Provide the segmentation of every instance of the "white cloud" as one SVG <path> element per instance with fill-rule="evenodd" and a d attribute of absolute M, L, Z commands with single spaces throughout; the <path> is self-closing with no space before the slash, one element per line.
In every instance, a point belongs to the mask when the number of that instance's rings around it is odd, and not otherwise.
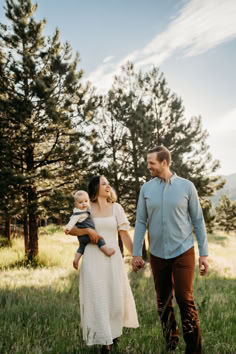
<path fill-rule="evenodd" d="M 97 68 L 95 71 L 91 72 L 87 78 L 86 79 L 92 82 L 93 85 L 99 89 L 100 93 L 105 93 L 111 86 L 113 79 L 114 75 L 118 74 L 120 68 L 119 66 L 114 64 L 115 63 L 105 63 Z"/>
<path fill-rule="evenodd" d="M 104 58 L 103 62 L 104 64 L 109 62 L 115 57 L 113 56 L 106 56 L 108 57 Z"/>
<path fill-rule="evenodd" d="M 236 38 L 236 0 L 191 0 L 182 8 L 177 16 L 169 25 L 166 30 L 156 36 L 143 50 L 139 52 L 136 58 L 136 65 L 141 66 L 149 64 L 154 64 L 159 65 L 170 56 L 178 49 L 183 49 L 186 56 L 191 56 L 198 55 L 226 41 Z"/>
<path fill-rule="evenodd" d="M 201 54 L 209 50 L 226 41 L 236 38 L 236 0 L 190 0 L 180 9 L 175 18 L 172 18 L 166 30 L 162 32 L 152 39 L 143 49 L 137 50 L 129 54 L 118 62 L 111 62 L 113 58 L 112 56 L 105 58 L 102 65 L 97 68 L 94 72 L 89 74 L 89 80 L 93 82 L 100 90 L 105 90 L 111 86 L 113 76 L 119 72 L 121 66 L 129 60 L 135 63 L 136 67 L 142 68 L 152 64 L 159 65 L 174 54 L 176 50 L 183 50 L 183 55 L 188 56 L 193 56 Z"/>

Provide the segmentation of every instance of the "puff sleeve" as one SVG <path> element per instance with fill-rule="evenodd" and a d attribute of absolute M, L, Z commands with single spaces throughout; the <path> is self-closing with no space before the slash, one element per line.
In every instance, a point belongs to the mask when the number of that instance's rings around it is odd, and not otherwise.
<path fill-rule="evenodd" d="M 116 203 L 114 205 L 114 214 L 116 218 L 118 229 L 119 230 L 124 230 L 128 231 L 130 228 L 130 224 L 125 213 L 123 208 L 120 204 Z"/>

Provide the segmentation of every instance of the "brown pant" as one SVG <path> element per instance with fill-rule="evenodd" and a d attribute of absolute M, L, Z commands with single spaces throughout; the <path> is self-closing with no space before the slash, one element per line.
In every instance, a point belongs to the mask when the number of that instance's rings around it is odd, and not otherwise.
<path fill-rule="evenodd" d="M 177 303 L 180 309 L 184 339 L 186 344 L 185 354 L 202 353 L 201 338 L 199 319 L 193 296 L 193 282 L 195 263 L 195 256 L 194 249 L 193 247 L 176 258 L 168 259 L 164 259 L 150 255 L 150 259 L 157 298 L 158 312 L 161 320 L 163 331 L 167 343 L 171 348 L 171 343 L 178 341 L 178 329 L 174 313 L 172 302 L 174 290 Z"/>

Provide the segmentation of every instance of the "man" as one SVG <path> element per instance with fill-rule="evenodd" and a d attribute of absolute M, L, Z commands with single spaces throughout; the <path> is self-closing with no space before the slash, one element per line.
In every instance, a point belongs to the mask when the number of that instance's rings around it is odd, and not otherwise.
<path fill-rule="evenodd" d="M 186 353 L 202 353 L 200 326 L 198 315 L 193 296 L 193 282 L 195 263 L 193 227 L 196 235 L 200 255 L 199 262 L 200 274 L 205 275 L 208 270 L 207 256 L 208 252 L 208 246 L 203 215 L 196 189 L 192 182 L 178 176 L 170 171 L 171 155 L 168 149 L 163 146 L 159 146 L 149 151 L 147 156 L 148 168 L 154 178 L 142 186 L 138 202 L 132 260 L 133 270 L 136 271 L 144 265 L 142 258 L 142 247 L 147 225 L 150 239 L 150 260 L 154 281 L 157 300 L 158 310 L 168 351 L 176 350 L 179 339 L 179 334 L 172 304 L 173 295 L 174 291 L 176 300 L 180 309 L 184 339 L 186 343 Z"/>

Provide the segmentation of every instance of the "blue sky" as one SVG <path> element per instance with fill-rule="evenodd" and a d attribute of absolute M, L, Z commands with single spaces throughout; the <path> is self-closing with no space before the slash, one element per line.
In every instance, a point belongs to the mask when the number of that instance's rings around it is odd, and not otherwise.
<path fill-rule="evenodd" d="M 186 118 L 201 115 L 203 119 L 203 128 L 207 129 L 210 135 L 208 141 L 213 158 L 221 161 L 221 167 L 217 173 L 228 175 L 236 172 L 236 22 L 236 0 L 66 0 L 38 0 L 37 19 L 46 18 L 48 22 L 45 29 L 45 35 L 51 35 L 57 26 L 60 30 L 62 42 L 68 40 L 71 44 L 74 50 L 80 53 L 81 61 L 80 66 L 85 72 L 85 77 L 91 81 L 100 92 L 105 92 L 111 85 L 113 76 L 119 73 L 121 65 L 130 60 L 134 63 L 137 69 L 148 70 L 153 64 L 158 66 L 165 75 L 169 88 L 183 98 Z M 0 22 L 6 22 L 2 9 L 5 1 L 0 0 Z"/>

